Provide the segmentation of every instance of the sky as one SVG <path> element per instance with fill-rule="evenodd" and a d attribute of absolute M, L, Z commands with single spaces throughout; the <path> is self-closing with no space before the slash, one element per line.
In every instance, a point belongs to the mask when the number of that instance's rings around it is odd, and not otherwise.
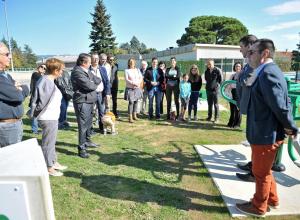
<path fill-rule="evenodd" d="M 300 39 L 300 0 L 253 0 L 249 1 L 231 0 L 221 0 L 215 1 L 207 0 L 104 0 L 107 11 L 111 16 L 110 20 L 117 45 L 128 42 L 134 35 L 149 48 L 155 48 L 160 51 L 172 46 L 177 47 L 176 40 L 180 39 L 189 23 L 190 19 L 197 16 L 207 15 L 224 16 L 236 18 L 245 25 L 250 33 L 255 35 L 259 38 L 269 38 L 273 40 L 277 50 L 294 50 Z M 4 0 L 0 0 L 0 38 L 6 37 L 6 28 L 4 6 L 6 4 L 9 32 L 10 37 L 14 38 L 21 47 L 28 44 L 36 55 L 76 55 L 82 52 L 89 52 L 91 26 L 88 22 L 92 21 L 92 14 L 97 0 Z"/>

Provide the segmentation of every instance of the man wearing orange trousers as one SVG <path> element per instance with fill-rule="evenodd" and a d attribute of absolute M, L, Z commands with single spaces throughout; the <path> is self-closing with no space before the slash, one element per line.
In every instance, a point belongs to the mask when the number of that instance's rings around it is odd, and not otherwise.
<path fill-rule="evenodd" d="M 283 73 L 273 61 L 275 50 L 273 41 L 268 39 L 259 39 L 251 46 L 247 56 L 250 66 L 255 70 L 256 78 L 251 88 L 250 99 L 247 114 L 247 125 L 246 134 L 252 150 L 252 171 L 255 177 L 255 193 L 250 202 L 236 204 L 236 208 L 245 214 L 258 217 L 263 217 L 269 208 L 279 208 L 279 199 L 277 194 L 276 183 L 271 171 L 272 166 L 275 159 L 276 153 L 281 143 L 282 144 L 286 134 L 293 136 L 297 135 L 298 129 L 295 124 L 291 112 L 291 104 L 288 96 L 287 85 Z"/>

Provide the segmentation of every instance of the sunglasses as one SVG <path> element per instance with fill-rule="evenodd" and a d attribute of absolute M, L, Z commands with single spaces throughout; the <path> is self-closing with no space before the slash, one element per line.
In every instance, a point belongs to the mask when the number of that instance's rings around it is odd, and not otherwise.
<path fill-rule="evenodd" d="M 10 53 L 0 53 L 0 55 L 2 55 L 8 57 L 10 56 Z"/>

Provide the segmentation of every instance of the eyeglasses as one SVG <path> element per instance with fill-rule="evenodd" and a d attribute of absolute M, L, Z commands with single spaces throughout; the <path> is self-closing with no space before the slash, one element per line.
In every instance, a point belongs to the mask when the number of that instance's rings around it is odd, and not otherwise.
<path fill-rule="evenodd" d="M 8 57 L 10 56 L 10 53 L 0 53 L 0 55 L 2 55 Z"/>
<path fill-rule="evenodd" d="M 260 51 L 257 50 L 250 50 L 246 53 L 250 56 Z"/>

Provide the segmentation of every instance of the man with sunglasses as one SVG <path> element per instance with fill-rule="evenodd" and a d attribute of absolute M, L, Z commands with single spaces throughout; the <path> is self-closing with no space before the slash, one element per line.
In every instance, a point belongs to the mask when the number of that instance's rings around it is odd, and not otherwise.
<path fill-rule="evenodd" d="M 250 97 L 247 109 L 247 122 L 246 135 L 251 147 L 252 153 L 252 171 L 255 178 L 255 193 L 253 197 L 249 202 L 236 204 L 237 209 L 246 214 L 258 217 L 263 217 L 269 208 L 279 208 L 279 199 L 277 194 L 276 183 L 271 171 L 272 166 L 278 149 L 283 142 L 286 134 L 293 137 L 297 135 L 298 129 L 293 120 L 290 100 L 288 96 L 287 84 L 283 74 L 277 65 L 273 62 L 273 58 L 275 51 L 275 47 L 273 41 L 268 39 L 259 39 L 253 43 L 247 54 L 249 64 L 254 70 L 254 74 L 256 77 L 253 81 L 250 92 Z"/>
<path fill-rule="evenodd" d="M 3 42 L 0 42 L 0 114 L 0 148 L 3 147 L 20 142 L 22 140 L 23 132 L 23 127 L 22 118 L 24 110 L 22 104 L 24 100 L 29 94 L 29 90 L 28 86 L 19 84 L 5 71 L 9 66 L 11 56 L 7 47 Z"/>

